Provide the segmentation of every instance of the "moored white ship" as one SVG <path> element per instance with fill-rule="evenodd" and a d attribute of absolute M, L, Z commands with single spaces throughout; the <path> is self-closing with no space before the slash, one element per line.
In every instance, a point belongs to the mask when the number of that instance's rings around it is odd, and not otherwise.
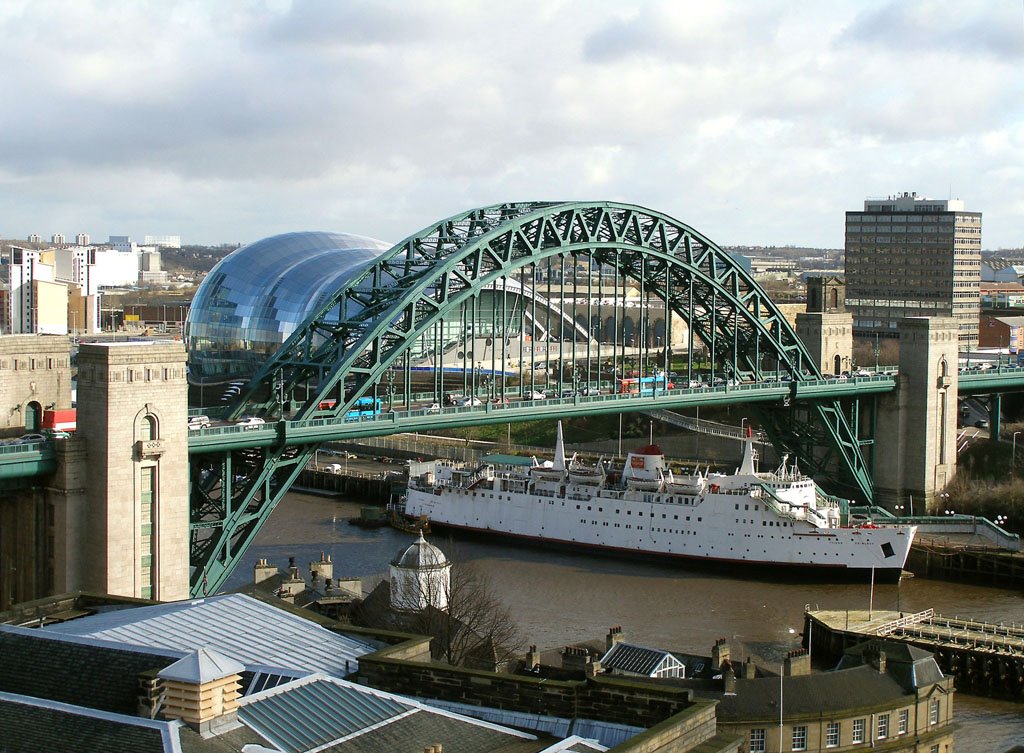
<path fill-rule="evenodd" d="M 442 461 L 413 467 L 405 502 L 406 515 L 428 517 L 431 524 L 605 550 L 743 564 L 763 564 L 898 574 L 906 561 L 917 527 L 905 525 L 849 525 L 843 518 L 839 501 L 823 494 L 814 482 L 785 460 L 775 472 L 758 472 L 751 439 L 745 442 L 742 464 L 733 474 L 708 473 L 672 474 L 659 447 L 650 444 L 628 455 L 621 473 L 606 473 L 602 463 L 585 470 L 574 458 L 567 464 L 559 424 L 555 458 L 550 467 L 517 468 L 488 462 L 473 468 Z"/>

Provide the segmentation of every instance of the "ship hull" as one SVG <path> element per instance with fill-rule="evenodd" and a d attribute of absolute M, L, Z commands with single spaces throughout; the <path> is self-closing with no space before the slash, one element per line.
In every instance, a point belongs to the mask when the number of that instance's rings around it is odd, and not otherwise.
<path fill-rule="evenodd" d="M 507 493 L 490 489 L 466 489 L 449 487 L 426 489 L 409 488 L 406 499 L 406 514 L 427 516 L 433 526 L 521 540 L 539 544 L 636 557 L 707 563 L 734 568 L 817 571 L 829 579 L 868 579 L 873 569 L 878 580 L 898 578 L 908 555 L 915 531 L 913 527 L 818 528 L 803 520 L 786 519 L 754 497 L 734 494 L 714 494 L 690 497 L 668 496 L 673 502 L 664 502 L 665 496 L 640 492 L 609 497 L 577 493 L 564 496 L 553 494 Z"/>
<path fill-rule="evenodd" d="M 541 551 L 556 551 L 565 553 L 609 558 L 641 563 L 661 563 L 682 569 L 734 576 L 750 580 L 799 581 L 818 583 L 836 583 L 869 582 L 872 576 L 870 570 L 842 567 L 837 565 L 769 562 L 752 563 L 751 561 L 669 554 L 559 540 L 455 525 L 431 523 L 434 533 L 446 532 L 469 541 L 498 541 L 517 544 Z M 874 571 L 875 583 L 896 583 L 907 572 L 901 568 L 879 568 Z"/>

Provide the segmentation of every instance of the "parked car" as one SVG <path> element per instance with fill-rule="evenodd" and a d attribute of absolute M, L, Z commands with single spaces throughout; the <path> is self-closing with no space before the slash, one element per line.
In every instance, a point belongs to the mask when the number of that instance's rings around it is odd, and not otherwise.
<path fill-rule="evenodd" d="M 27 433 L 18 438 L 16 443 L 21 444 L 33 443 L 47 441 L 48 437 L 40 433 Z"/>
<path fill-rule="evenodd" d="M 240 426 L 246 429 L 257 429 L 265 425 L 264 419 L 257 417 L 253 417 L 244 417 L 237 421 L 235 425 Z"/>
<path fill-rule="evenodd" d="M 188 430 L 194 430 L 205 429 L 211 427 L 211 422 L 209 417 L 205 415 L 193 415 L 188 418 Z"/>
<path fill-rule="evenodd" d="M 43 429 L 43 435 L 50 439 L 67 439 L 71 438 L 71 433 L 60 429 Z"/>

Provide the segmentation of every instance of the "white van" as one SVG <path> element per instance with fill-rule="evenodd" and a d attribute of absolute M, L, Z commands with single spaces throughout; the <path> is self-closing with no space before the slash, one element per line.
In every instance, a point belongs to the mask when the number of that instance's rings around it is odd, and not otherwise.
<path fill-rule="evenodd" d="M 205 415 L 193 415 L 188 418 L 188 430 L 197 430 L 209 428 L 212 425 L 209 417 Z"/>

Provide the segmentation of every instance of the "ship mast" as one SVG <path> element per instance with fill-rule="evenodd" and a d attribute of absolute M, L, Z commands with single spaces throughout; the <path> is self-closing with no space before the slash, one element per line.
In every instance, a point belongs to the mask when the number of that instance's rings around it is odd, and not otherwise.
<path fill-rule="evenodd" d="M 562 423 L 558 420 L 557 425 L 556 443 L 553 462 L 553 469 L 563 471 L 566 469 L 566 465 L 562 427 Z"/>

